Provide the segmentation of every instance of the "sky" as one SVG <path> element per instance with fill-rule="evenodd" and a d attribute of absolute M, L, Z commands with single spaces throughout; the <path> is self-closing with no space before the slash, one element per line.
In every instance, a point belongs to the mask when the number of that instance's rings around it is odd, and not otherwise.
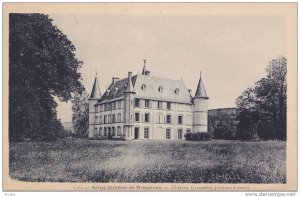
<path fill-rule="evenodd" d="M 278 15 L 263 14 L 251 15 L 234 14 L 234 15 L 180 14 L 176 15 L 160 14 L 155 15 L 151 14 L 138 15 L 124 14 L 93 13 L 89 14 L 50 14 L 54 24 L 61 30 L 76 47 L 76 57 L 84 63 L 80 71 L 82 75 L 82 82 L 89 94 L 91 91 L 96 72 L 99 80 L 101 93 L 104 93 L 114 77 L 124 78 L 130 70 L 134 74 L 141 73 L 143 65 L 143 59 L 147 59 L 147 67 L 152 76 L 181 80 L 181 78 L 187 87 L 195 93 L 201 70 L 204 83 L 209 98 L 209 109 L 235 107 L 235 99 L 247 88 L 253 86 L 256 81 L 265 76 L 265 68 L 272 59 L 280 55 L 286 56 L 286 45 L 285 18 Z M 71 103 L 59 103 L 57 113 L 62 122 L 71 121 L 72 114 Z"/>

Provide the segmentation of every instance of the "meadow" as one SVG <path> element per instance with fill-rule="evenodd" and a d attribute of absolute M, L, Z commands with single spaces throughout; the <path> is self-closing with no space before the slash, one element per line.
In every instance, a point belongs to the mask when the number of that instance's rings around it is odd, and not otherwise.
<path fill-rule="evenodd" d="M 140 182 L 163 183 L 161 182 L 178 183 L 286 183 L 286 143 L 273 141 L 261 142 L 217 141 L 198 142 L 176 141 L 111 141 L 79 139 L 69 139 L 52 142 L 29 142 L 11 143 L 9 155 L 10 163 L 10 177 L 16 180 L 36 182 Z"/>

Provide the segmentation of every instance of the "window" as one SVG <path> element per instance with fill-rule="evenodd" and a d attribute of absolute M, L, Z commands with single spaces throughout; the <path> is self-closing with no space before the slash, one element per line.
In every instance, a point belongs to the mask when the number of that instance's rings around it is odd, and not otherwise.
<path fill-rule="evenodd" d="M 159 124 L 164 123 L 164 115 L 161 113 L 156 113 L 156 123 L 161 123 Z"/>
<path fill-rule="evenodd" d="M 178 124 L 183 124 L 183 117 L 184 116 L 180 115 L 178 117 Z"/>
<path fill-rule="evenodd" d="M 171 103 L 169 102 L 167 102 L 167 109 L 170 110 L 171 108 Z"/>
<path fill-rule="evenodd" d="M 140 99 L 135 99 L 135 107 L 140 107 Z"/>
<path fill-rule="evenodd" d="M 98 135 L 98 128 L 95 128 L 95 137 L 99 136 Z"/>
<path fill-rule="evenodd" d="M 171 115 L 166 115 L 166 123 L 169 124 L 171 123 Z"/>
<path fill-rule="evenodd" d="M 112 116 L 112 123 L 115 123 L 116 122 L 116 118 L 114 113 Z"/>
<path fill-rule="evenodd" d="M 107 127 L 104 127 L 104 135 L 106 138 L 107 134 Z"/>
<path fill-rule="evenodd" d="M 108 118 L 107 123 L 111 123 L 111 115 L 108 115 Z"/>
<path fill-rule="evenodd" d="M 149 108 L 150 106 L 150 100 L 145 100 L 145 108 Z"/>
<path fill-rule="evenodd" d="M 117 135 L 120 136 L 121 136 L 121 127 L 119 125 L 117 128 Z"/>
<path fill-rule="evenodd" d="M 149 113 L 145 113 L 145 117 L 144 118 L 145 122 L 150 122 L 150 119 L 149 121 L 150 117 Z"/>
<path fill-rule="evenodd" d="M 95 116 L 95 124 L 98 124 L 98 118 L 99 117 Z"/>
<path fill-rule="evenodd" d="M 144 137 L 145 139 L 149 139 L 149 128 L 144 128 Z"/>
<path fill-rule="evenodd" d="M 170 129 L 166 129 L 166 139 L 171 139 L 171 130 Z"/>
<path fill-rule="evenodd" d="M 138 122 L 140 121 L 140 113 L 136 112 L 135 115 L 135 121 Z"/>
<path fill-rule="evenodd" d="M 118 109 L 121 109 L 121 101 L 118 101 Z"/>
<path fill-rule="evenodd" d="M 116 103 L 114 102 L 112 102 L 112 109 L 115 110 L 116 108 Z"/>
<path fill-rule="evenodd" d="M 146 91 L 146 85 L 144 84 L 142 84 L 141 89 L 144 91 Z"/>
<path fill-rule="evenodd" d="M 162 102 L 160 101 L 158 101 L 158 109 L 162 109 Z"/>
<path fill-rule="evenodd" d="M 104 118 L 104 124 L 107 124 L 107 115 L 105 115 Z"/>
<path fill-rule="evenodd" d="M 111 110 L 112 108 L 112 103 L 108 103 L 108 110 Z"/>
<path fill-rule="evenodd" d="M 102 116 L 99 116 L 99 124 L 102 124 Z"/>
<path fill-rule="evenodd" d="M 118 113 L 117 118 L 117 122 L 121 122 L 121 113 Z"/>
<path fill-rule="evenodd" d="M 179 89 L 177 87 L 175 90 L 175 94 L 179 95 L 177 94 L 179 94 Z"/>
<path fill-rule="evenodd" d="M 178 139 L 182 139 L 182 129 L 178 129 Z"/>
<path fill-rule="evenodd" d="M 159 86 L 158 91 L 162 93 L 163 91 L 163 87 L 161 86 Z"/>
<path fill-rule="evenodd" d="M 112 136 L 115 136 L 115 127 L 112 127 Z"/>
<path fill-rule="evenodd" d="M 102 136 L 102 127 L 100 127 L 99 130 L 99 135 Z"/>

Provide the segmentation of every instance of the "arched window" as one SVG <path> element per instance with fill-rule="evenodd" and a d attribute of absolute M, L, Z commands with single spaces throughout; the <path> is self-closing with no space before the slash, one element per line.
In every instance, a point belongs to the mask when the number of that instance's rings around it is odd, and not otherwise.
<path fill-rule="evenodd" d="M 104 123 L 102 121 L 102 116 L 99 116 L 99 124 L 100 124 Z"/>
<path fill-rule="evenodd" d="M 177 87 L 175 90 L 175 94 L 179 95 L 177 94 L 179 94 L 179 89 Z"/>
<path fill-rule="evenodd" d="M 107 124 L 107 115 L 105 115 L 104 118 L 104 124 Z"/>
<path fill-rule="evenodd" d="M 115 114 L 113 114 L 112 117 L 112 123 L 115 123 L 116 121 Z"/>
<path fill-rule="evenodd" d="M 121 127 L 119 125 L 117 128 L 117 135 L 119 136 L 123 135 L 121 133 Z"/>
<path fill-rule="evenodd" d="M 141 89 L 144 91 L 146 91 L 146 85 L 144 84 L 142 84 Z"/>
<path fill-rule="evenodd" d="M 95 128 L 95 137 L 99 136 L 98 135 L 98 128 Z"/>
<path fill-rule="evenodd" d="M 121 122 L 121 113 L 118 113 L 117 117 L 117 121 L 120 122 Z"/>
<path fill-rule="evenodd" d="M 159 86 L 158 90 L 159 92 L 163 92 L 163 87 L 161 86 Z"/>
<path fill-rule="evenodd" d="M 107 127 L 104 127 L 104 135 L 106 138 L 107 134 Z"/>
<path fill-rule="evenodd" d="M 98 118 L 99 117 L 95 116 L 95 124 L 98 124 Z"/>
<path fill-rule="evenodd" d="M 111 115 L 108 115 L 108 123 L 111 123 Z"/>
<path fill-rule="evenodd" d="M 100 127 L 99 130 L 99 135 L 102 136 L 102 127 Z"/>
<path fill-rule="evenodd" d="M 115 136 L 115 127 L 112 127 L 112 136 Z"/>

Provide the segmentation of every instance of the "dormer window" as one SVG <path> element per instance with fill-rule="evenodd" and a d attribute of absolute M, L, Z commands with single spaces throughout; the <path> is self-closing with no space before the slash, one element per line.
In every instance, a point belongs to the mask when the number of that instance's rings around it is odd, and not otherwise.
<path fill-rule="evenodd" d="M 141 89 L 144 91 L 146 91 L 146 85 L 144 84 L 142 84 Z"/>
<path fill-rule="evenodd" d="M 158 91 L 162 93 L 163 89 L 163 87 L 161 86 L 159 86 Z"/>
<path fill-rule="evenodd" d="M 177 87 L 175 90 L 175 94 L 179 95 L 177 94 L 179 94 L 179 89 Z"/>

